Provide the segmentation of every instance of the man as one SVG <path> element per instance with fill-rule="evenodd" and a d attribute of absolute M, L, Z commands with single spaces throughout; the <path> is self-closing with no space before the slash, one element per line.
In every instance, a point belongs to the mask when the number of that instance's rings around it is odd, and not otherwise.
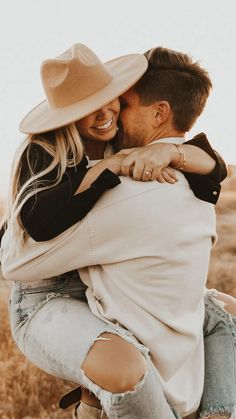
<path fill-rule="evenodd" d="M 203 109 L 211 87 L 211 83 L 206 72 L 197 65 L 192 63 L 191 59 L 186 55 L 182 55 L 166 49 L 157 48 L 147 52 L 146 54 L 149 61 L 149 69 L 138 83 L 121 97 L 121 119 L 123 127 L 123 134 L 118 141 L 117 146 L 120 148 L 125 148 L 136 147 L 150 144 L 149 158 L 152 151 L 151 143 L 158 141 L 166 142 L 180 139 L 184 140 L 185 132 L 189 130 Z M 158 252 L 158 257 L 162 259 L 154 262 L 158 279 L 168 281 L 172 275 L 174 279 L 173 285 L 178 287 L 177 279 L 178 272 L 187 277 L 186 288 L 179 284 L 181 288 L 179 295 L 176 288 L 171 291 L 178 294 L 176 310 L 181 317 L 181 310 L 179 305 L 181 305 L 181 299 L 186 298 L 185 292 L 190 284 L 190 289 L 194 275 L 194 271 L 198 263 L 197 260 L 199 256 L 199 264 L 203 263 L 207 271 L 207 262 L 208 253 L 207 248 L 210 244 L 209 239 L 207 246 L 203 249 L 203 237 L 206 232 L 207 220 L 211 222 L 212 234 L 212 238 L 214 236 L 213 215 L 205 212 L 206 208 L 203 209 L 206 224 L 200 228 L 199 233 L 203 233 L 202 239 L 193 233 L 194 238 L 193 241 L 180 245 L 181 228 L 190 228 L 194 229 L 195 217 L 188 223 L 186 219 L 181 221 L 180 217 L 186 215 L 190 209 L 184 202 L 185 198 L 179 203 L 184 212 L 181 216 L 181 210 L 176 201 L 181 198 L 176 190 L 171 191 L 174 195 L 174 201 L 169 199 L 161 194 L 161 187 L 159 184 L 159 199 L 164 198 L 163 210 L 162 217 L 160 212 L 155 211 L 156 221 L 157 225 L 161 219 L 165 226 L 162 234 L 158 231 L 159 235 L 158 239 L 162 238 L 161 245 Z M 139 268 L 143 273 L 143 283 L 144 287 L 148 286 L 148 280 L 153 275 L 152 264 L 149 259 L 144 270 L 143 260 L 137 260 L 135 264 L 138 271 L 134 275 L 134 268 L 133 263 L 131 270 L 125 268 L 123 272 L 113 272 L 112 278 L 108 278 L 110 273 L 104 274 L 102 267 L 100 272 L 102 280 L 110 285 L 106 287 L 102 283 L 100 290 L 97 282 L 99 279 L 99 274 L 93 278 L 92 271 L 88 276 L 87 284 L 89 287 L 90 304 L 96 314 L 112 319 L 113 317 L 129 328 L 132 321 L 126 319 L 126 304 L 133 304 L 133 298 L 138 302 L 139 310 L 136 310 L 136 317 L 133 324 L 132 330 L 135 329 L 134 323 L 143 323 L 143 329 L 145 329 L 145 321 L 143 321 L 146 313 L 142 312 L 141 307 L 143 303 L 139 293 L 127 299 L 121 303 L 121 299 L 124 299 L 124 295 L 121 295 L 117 302 L 118 307 L 115 306 L 116 302 L 108 297 L 108 293 L 106 291 L 110 290 L 111 281 L 118 281 L 120 291 L 120 284 L 123 279 L 124 291 L 125 295 L 127 282 L 126 277 L 127 273 L 130 279 L 136 281 L 139 276 Z M 161 294 L 160 301 L 154 291 L 153 306 L 160 304 L 162 308 L 159 313 L 160 317 L 166 317 L 163 314 L 166 308 L 168 311 L 173 309 L 173 304 L 165 294 Z M 89 412 L 92 414 L 92 410 L 88 405 L 93 403 L 96 407 L 96 401 L 93 397 L 89 398 L 86 393 L 84 400 L 88 403 L 80 406 L 80 415 L 77 417 L 85 418 L 83 415 Z M 178 357 L 176 352 L 181 349 L 174 346 L 172 354 L 171 341 L 167 347 L 167 355 L 164 363 L 170 364 L 172 358 L 178 364 Z M 209 309 L 207 303 L 207 315 L 204 328 L 206 335 L 210 335 L 211 329 L 215 328 L 215 333 L 218 328 L 217 323 L 213 319 L 209 321 Z M 197 362 L 201 349 L 201 344 L 196 346 L 195 358 L 187 361 L 185 366 L 189 363 L 189 371 L 194 370 L 193 362 L 201 369 L 203 364 Z M 122 168 L 123 173 L 129 176 L 132 163 L 135 159 L 135 155 L 127 157 Z M 235 316 L 235 302 L 225 295 L 218 293 L 218 298 L 220 298 L 228 304 L 228 309 Z M 145 246 L 149 246 L 148 241 L 152 236 L 149 229 L 147 234 L 144 230 L 142 237 L 140 234 L 140 240 L 143 244 L 138 243 L 138 247 L 141 247 L 143 251 Z M 181 319 L 182 324 L 179 330 L 173 324 L 167 323 L 167 325 L 180 333 L 185 321 L 189 322 L 190 328 L 188 332 L 191 334 L 192 326 L 197 319 L 190 321 L 188 315 L 184 321 Z M 145 167 L 143 175 L 146 179 L 155 179 L 155 175 L 153 175 L 154 165 L 150 166 L 150 158 L 149 165 Z M 173 218 L 174 224 L 179 223 L 181 226 L 180 231 L 174 226 L 172 231 L 165 223 L 172 222 L 167 214 L 168 210 L 167 207 L 169 201 L 170 209 L 169 217 Z M 136 329 L 134 333 L 143 342 L 151 346 L 149 336 L 144 339 L 144 333 L 139 336 L 139 329 Z M 227 416 L 227 408 L 221 417 L 220 412 L 215 412 L 217 416 L 212 415 L 206 416 L 211 418 L 222 417 L 230 417 L 230 412 Z M 140 172 L 143 168 L 136 165 L 132 169 L 136 174 L 138 178 L 143 177 Z M 166 258 L 165 251 L 161 248 L 167 245 L 167 253 L 175 254 L 172 260 Z M 205 277 L 206 279 L 206 273 L 198 271 L 195 285 L 197 285 L 199 279 Z M 187 261 L 188 257 L 195 259 L 196 265 L 191 268 Z M 151 310 L 151 300 L 149 299 L 144 306 L 145 310 Z M 135 224 L 133 224 L 133 230 L 129 223 L 128 232 L 134 237 Z M 157 346 L 165 345 L 168 332 L 164 338 L 164 342 L 160 343 L 157 338 Z M 158 354 L 156 360 L 157 369 L 160 371 L 160 359 Z M 194 182 L 194 175 L 186 175 L 189 182 Z M 99 291 L 99 298 L 94 297 L 92 294 L 94 290 Z M 197 373 L 195 376 L 194 388 L 197 389 Z M 196 241 L 200 239 L 201 244 L 199 251 Z M 143 209 L 143 202 L 135 203 Z M 188 416 L 189 419 L 196 417 L 194 413 Z M 146 324 L 147 327 L 151 322 L 150 317 Z M 147 292 L 144 288 L 143 293 L 147 298 Z M 174 245 L 169 241 L 175 241 L 177 235 L 177 240 Z M 131 205 L 131 209 L 135 211 L 135 205 Z M 134 213 L 129 220 L 134 218 L 137 222 Z M 161 293 L 157 283 L 157 293 Z M 124 315 L 122 315 L 121 305 L 123 305 Z M 94 411 L 94 418 L 97 411 L 95 406 Z M 127 259 L 129 254 L 130 249 L 127 249 Z M 173 271 L 168 271 L 172 264 Z M 162 263 L 166 264 L 163 269 L 161 267 Z M 212 367 L 210 360 L 208 369 Z M 183 377 L 183 385 L 187 385 Z M 217 372 L 212 371 L 215 375 L 217 379 Z M 179 158 L 183 163 L 181 155 Z M 110 296 L 113 298 L 113 291 Z M 189 328 L 186 323 L 186 330 Z M 181 187 L 185 187 L 184 182 Z M 151 213 L 147 211 L 147 216 Z M 174 216 L 170 217 L 174 211 Z M 100 292 L 103 287 L 104 292 Z M 183 411 L 183 416 L 187 413 Z M 137 149 L 136 154 L 140 153 Z M 225 390 L 226 389 L 222 389 L 222 394 Z M 110 312 L 108 307 L 112 308 Z M 175 234 L 174 238 L 171 233 Z M 178 153 L 178 149 L 174 151 Z M 209 190 L 209 186 L 205 190 Z M 214 351 L 212 347 L 212 355 Z M 194 287 L 192 291 L 194 294 Z M 161 303 L 165 300 L 164 304 Z M 176 254 L 180 252 L 178 256 Z M 181 378 L 179 382 L 181 384 Z"/>
<path fill-rule="evenodd" d="M 111 197 L 107 197 L 107 202 L 113 206 L 119 232 L 107 227 L 103 241 L 105 248 L 112 242 L 109 233 L 117 239 L 113 250 L 119 258 L 110 269 L 101 266 L 80 272 L 89 289 L 87 295 L 90 306 L 95 314 L 111 320 L 115 319 L 132 331 L 138 339 L 149 347 L 156 366 L 165 382 L 164 387 L 170 403 L 184 416 L 197 409 L 200 399 L 202 385 L 198 379 L 203 376 L 203 364 L 201 335 L 193 332 L 196 325 L 200 333 L 203 319 L 202 293 L 207 274 L 209 255 L 212 240 L 215 234 L 214 215 L 210 206 L 195 199 L 184 178 L 181 174 L 175 189 L 165 185 L 147 184 L 142 187 L 128 180 L 123 190 Z M 124 129 L 122 147 L 127 148 L 150 144 L 157 141 L 182 143 L 186 133 L 192 126 L 204 108 L 211 86 L 207 73 L 191 60 L 189 56 L 158 48 L 150 52 L 148 70 L 139 82 L 121 97 L 122 110 L 120 118 Z M 184 395 L 190 399 L 191 408 L 179 400 L 176 394 L 177 382 L 185 388 Z M 129 174 L 130 161 L 128 156 L 122 168 L 124 173 Z M 149 165 L 145 170 L 145 176 L 152 178 L 153 167 Z M 127 312 L 126 306 L 132 314 L 132 319 Z M 180 155 L 180 164 L 185 162 Z M 104 202 L 97 209 L 103 209 Z M 121 219 L 124 225 L 121 230 Z"/>
<path fill-rule="evenodd" d="M 163 393 L 171 406 L 183 417 L 197 410 L 201 397 L 204 377 L 202 327 L 204 312 L 203 296 L 211 247 L 215 237 L 215 218 L 212 206 L 196 198 L 190 189 L 187 181 L 180 172 L 177 185 L 161 184 L 156 182 L 138 183 L 126 178 L 116 190 L 107 192 L 81 224 L 72 227 L 55 239 L 42 245 L 31 242 L 28 251 L 26 244 L 22 273 L 22 278 L 32 275 L 30 261 L 34 254 L 34 268 L 38 277 L 44 278 L 79 268 L 82 279 L 88 287 L 87 296 L 91 310 L 100 318 L 118 322 L 127 328 L 145 345 L 150 348 L 152 359 L 157 369 Z M 188 56 L 161 48 L 150 51 L 149 69 L 135 87 L 126 92 L 122 98 L 123 108 L 121 114 L 121 120 L 124 127 L 124 146 L 130 147 L 150 144 L 150 151 L 154 141 L 173 142 L 177 158 L 176 169 L 185 165 L 185 156 L 181 145 L 184 141 L 185 132 L 189 130 L 203 110 L 212 85 L 207 74 L 198 64 L 194 64 Z M 144 174 L 149 181 L 152 177 L 153 167 L 149 164 Z M 170 412 L 165 415 L 163 405 L 161 418 L 169 418 Z M 50 263 L 43 255 L 50 250 Z M 123 171 L 129 174 L 124 163 Z"/>

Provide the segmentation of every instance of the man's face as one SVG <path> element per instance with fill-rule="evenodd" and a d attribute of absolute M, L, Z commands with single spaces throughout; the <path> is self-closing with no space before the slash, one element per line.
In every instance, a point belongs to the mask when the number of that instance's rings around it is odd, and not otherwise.
<path fill-rule="evenodd" d="M 121 107 L 120 118 L 123 128 L 123 137 L 120 144 L 123 148 L 128 148 L 142 146 L 148 144 L 153 131 L 153 119 L 155 114 L 154 109 L 152 105 L 144 106 L 140 104 L 140 100 L 138 95 L 131 89 L 126 92 L 120 97 Z"/>

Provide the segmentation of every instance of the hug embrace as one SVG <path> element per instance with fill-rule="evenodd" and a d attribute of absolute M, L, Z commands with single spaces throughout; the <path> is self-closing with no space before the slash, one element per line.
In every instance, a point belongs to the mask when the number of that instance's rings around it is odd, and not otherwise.
<path fill-rule="evenodd" d="M 216 240 L 214 205 L 219 197 L 221 182 L 227 175 L 225 163 L 219 154 L 213 150 L 205 134 L 201 133 L 187 142 L 185 136 L 203 111 L 212 86 L 208 73 L 187 54 L 160 47 L 153 48 L 144 54 L 129 54 L 104 63 L 85 45 L 76 44 L 57 58 L 45 60 L 40 68 L 46 99 L 27 114 L 20 124 L 20 130 L 28 135 L 17 150 L 13 166 L 8 205 L 2 227 L 1 261 L 4 278 L 13 282 L 10 305 L 11 327 L 15 342 L 28 359 L 41 369 L 57 377 L 74 382 L 77 389 L 61 401 L 66 406 L 74 396 L 81 393 L 81 401 L 75 409 L 75 418 L 169 419 L 179 418 L 233 418 L 236 402 L 236 302 L 233 297 L 205 288 L 211 249 Z"/>

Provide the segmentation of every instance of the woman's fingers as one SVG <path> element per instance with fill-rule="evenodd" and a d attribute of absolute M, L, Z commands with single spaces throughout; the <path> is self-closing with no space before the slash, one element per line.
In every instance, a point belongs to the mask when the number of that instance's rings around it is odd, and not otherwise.
<path fill-rule="evenodd" d="M 153 168 L 148 166 L 145 166 L 144 162 L 140 161 L 139 162 L 135 162 L 133 166 L 133 179 L 141 181 L 150 181 L 151 179 Z"/>
<path fill-rule="evenodd" d="M 125 156 L 121 165 L 121 173 L 125 176 L 130 176 L 134 179 L 138 181 L 147 181 L 154 180 L 153 178 L 152 180 L 153 166 L 153 162 L 149 161 L 145 161 L 147 160 L 139 157 L 139 153 L 135 152 L 133 152 L 126 156 Z"/>
<path fill-rule="evenodd" d="M 140 172 L 142 177 L 143 168 L 143 164 L 141 161 L 137 160 L 136 159 L 134 153 L 129 153 L 131 154 L 126 155 L 123 160 L 121 164 L 121 174 L 125 176 L 132 176 L 134 179 L 139 180 L 140 180 Z"/>
<path fill-rule="evenodd" d="M 126 157 L 125 157 L 122 162 L 121 165 L 121 174 L 128 177 L 133 175 L 133 163 L 131 158 L 131 160 Z"/>
<path fill-rule="evenodd" d="M 175 171 L 168 167 L 163 166 L 162 164 L 158 165 L 154 163 L 149 155 L 149 159 L 140 158 L 140 153 L 136 150 L 125 156 L 121 164 L 121 174 L 128 177 L 132 177 L 134 180 L 141 181 L 146 181 L 144 182 L 156 180 L 162 183 L 166 182 L 174 184 L 178 180 L 176 176 Z"/>
<path fill-rule="evenodd" d="M 139 180 L 146 181 L 151 181 L 152 179 L 153 168 L 149 167 L 145 167 L 142 174 L 142 178 Z"/>
<path fill-rule="evenodd" d="M 160 166 L 155 166 L 152 172 L 152 175 L 150 180 L 154 181 L 155 180 L 159 181 L 160 183 L 164 183 L 165 181 L 164 177 L 163 179 L 162 172 L 163 168 Z"/>
<path fill-rule="evenodd" d="M 172 184 L 176 183 L 177 180 L 178 182 L 178 180 L 175 173 L 172 169 L 167 167 L 168 168 L 162 169 L 161 173 L 162 175 L 162 179 L 163 177 L 165 181 Z"/>
<path fill-rule="evenodd" d="M 132 177 L 134 180 L 147 182 L 148 181 L 153 181 L 155 180 L 161 183 L 165 183 L 166 182 L 172 184 L 176 183 L 178 180 L 174 171 L 170 168 L 166 168 L 164 169 L 160 167 L 154 167 L 156 168 L 145 166 L 141 164 L 136 162 L 129 165 L 128 164 L 122 165 L 121 170 L 121 174 L 128 177 Z"/>
<path fill-rule="evenodd" d="M 168 167 L 166 168 L 162 168 L 160 165 L 159 167 L 155 167 L 152 172 L 152 175 L 150 180 L 156 180 L 161 183 L 165 183 L 165 182 L 173 184 L 177 181 L 178 181 L 178 179 L 175 173 L 175 171 Z"/>

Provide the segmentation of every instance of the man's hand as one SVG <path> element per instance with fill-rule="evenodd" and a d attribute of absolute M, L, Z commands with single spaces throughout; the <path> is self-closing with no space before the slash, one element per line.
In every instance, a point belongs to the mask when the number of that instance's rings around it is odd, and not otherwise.
<path fill-rule="evenodd" d="M 170 183 L 174 183 L 178 180 L 174 171 L 169 166 L 176 158 L 176 152 L 175 148 L 172 144 L 160 143 L 151 145 L 145 147 L 128 149 L 122 150 L 116 154 L 120 154 L 124 157 L 121 166 L 121 175 L 133 177 L 133 179 L 140 181 L 152 181 L 156 180 L 162 183 L 166 182 Z"/>

